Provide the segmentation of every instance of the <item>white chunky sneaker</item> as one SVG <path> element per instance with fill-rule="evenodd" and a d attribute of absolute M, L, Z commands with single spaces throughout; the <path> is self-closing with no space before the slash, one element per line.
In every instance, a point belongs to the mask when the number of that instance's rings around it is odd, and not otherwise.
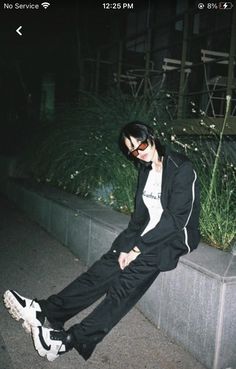
<path fill-rule="evenodd" d="M 3 296 L 4 302 L 6 307 L 13 318 L 18 321 L 21 319 L 24 321 L 22 325 L 26 332 L 31 333 L 31 326 L 40 326 L 44 324 L 45 318 L 42 313 L 40 306 L 37 301 L 26 298 L 20 295 L 15 291 L 11 290 L 7 290 Z"/>
<path fill-rule="evenodd" d="M 33 326 L 31 331 L 34 344 L 36 350 L 41 357 L 46 357 L 50 361 L 54 360 L 61 355 L 65 353 L 73 348 L 72 342 L 72 338 L 70 334 L 68 334 L 63 330 L 58 331 L 40 326 L 38 327 Z"/>

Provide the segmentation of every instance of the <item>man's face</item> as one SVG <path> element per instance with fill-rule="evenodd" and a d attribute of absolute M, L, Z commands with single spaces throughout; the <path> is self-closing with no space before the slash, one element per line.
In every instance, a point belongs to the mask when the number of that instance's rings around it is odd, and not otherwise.
<path fill-rule="evenodd" d="M 132 155 L 143 161 L 148 162 L 153 161 L 154 155 L 156 151 L 156 148 L 153 142 L 153 145 L 149 140 L 145 141 L 141 141 L 131 136 L 129 137 L 131 138 L 125 138 L 124 142 L 126 146 L 129 151 L 130 155 Z"/>

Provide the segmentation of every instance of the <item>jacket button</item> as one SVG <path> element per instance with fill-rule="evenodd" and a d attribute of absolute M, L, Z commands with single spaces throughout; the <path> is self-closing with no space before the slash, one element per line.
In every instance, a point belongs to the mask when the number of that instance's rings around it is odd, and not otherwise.
<path fill-rule="evenodd" d="M 116 250 L 114 248 L 113 253 L 116 253 Z"/>

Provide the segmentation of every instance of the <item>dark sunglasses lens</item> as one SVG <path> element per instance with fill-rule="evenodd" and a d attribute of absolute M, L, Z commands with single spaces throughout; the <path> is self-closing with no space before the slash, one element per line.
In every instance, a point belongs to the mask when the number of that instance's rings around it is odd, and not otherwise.
<path fill-rule="evenodd" d="M 137 149 L 133 151 L 130 153 L 130 154 L 135 157 L 139 156 L 137 155 L 139 154 Z"/>
<path fill-rule="evenodd" d="M 130 152 L 131 155 L 135 157 L 137 157 L 139 154 L 139 150 L 142 151 L 144 151 L 148 146 L 148 142 L 145 141 L 143 142 L 137 147 L 138 148 Z"/>
<path fill-rule="evenodd" d="M 139 150 L 143 151 L 147 148 L 148 144 L 147 142 L 144 142 L 140 144 L 138 148 L 138 150 Z"/>

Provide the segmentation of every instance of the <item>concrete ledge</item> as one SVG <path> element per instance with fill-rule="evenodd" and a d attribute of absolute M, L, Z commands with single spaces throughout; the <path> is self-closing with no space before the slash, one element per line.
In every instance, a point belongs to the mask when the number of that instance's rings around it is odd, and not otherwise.
<path fill-rule="evenodd" d="M 235 348 L 236 336 L 236 316 L 235 312 L 236 300 L 236 257 L 231 254 L 210 247 L 201 243 L 197 249 L 191 254 L 182 257 L 176 269 L 161 274 L 138 304 L 139 309 L 158 327 L 183 346 L 190 352 L 204 365 L 210 369 L 236 368 L 236 352 Z M 129 217 L 116 212 L 95 202 L 81 199 L 48 186 L 32 183 L 27 180 L 19 180 L 9 179 L 1 189 L 15 204 L 59 240 L 88 266 L 109 249 L 113 240 L 128 223 Z"/>

